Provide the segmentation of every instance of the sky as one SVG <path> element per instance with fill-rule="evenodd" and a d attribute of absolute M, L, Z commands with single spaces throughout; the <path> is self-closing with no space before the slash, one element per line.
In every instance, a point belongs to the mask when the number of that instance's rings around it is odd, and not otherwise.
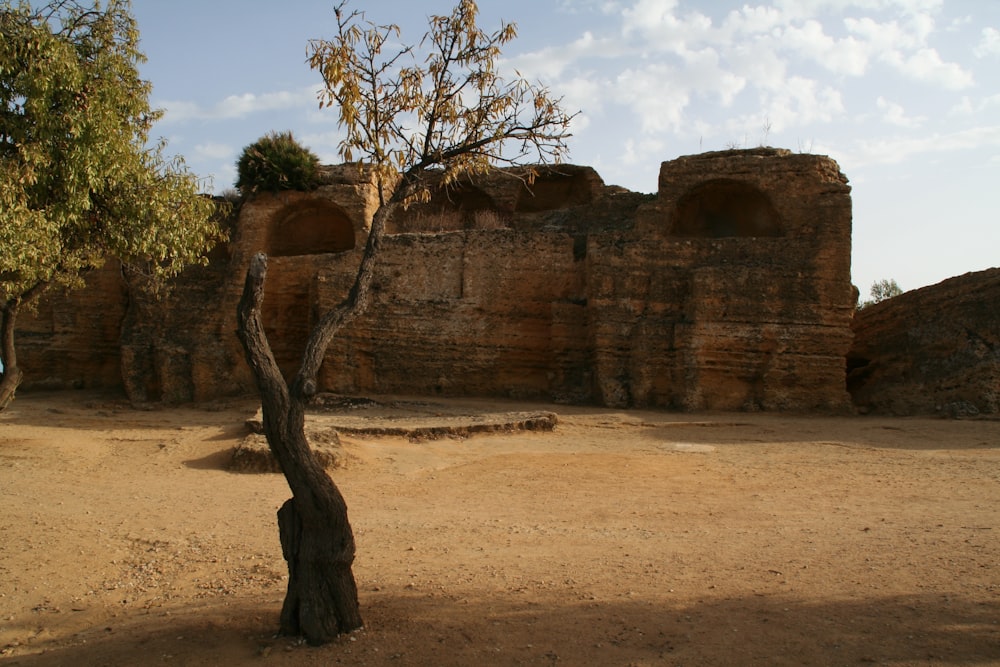
<path fill-rule="evenodd" d="M 1000 9 L 1000 0 L 480 0 L 480 27 L 491 32 L 503 21 L 517 24 L 518 38 L 505 48 L 502 67 L 548 87 L 569 111 L 580 111 L 571 128 L 569 163 L 593 166 L 607 183 L 646 193 L 655 193 L 660 163 L 680 156 L 715 150 L 772 146 L 833 157 L 851 182 L 853 203 L 852 280 L 865 299 L 873 282 L 892 278 L 906 291 L 1000 264 Z M 243 148 L 269 132 L 289 130 L 327 164 L 341 163 L 336 109 L 319 109 L 316 93 L 323 80 L 306 63 L 308 41 L 334 36 L 333 0 L 132 0 L 146 61 L 140 73 L 153 84 L 152 105 L 165 111 L 153 134 L 166 140 L 168 153 L 182 155 L 210 192 L 221 192 L 234 186 L 236 159 Z M 449 14 L 455 0 L 354 0 L 349 7 L 364 10 L 372 22 L 399 24 L 403 43 L 419 44 L 431 14 Z"/>

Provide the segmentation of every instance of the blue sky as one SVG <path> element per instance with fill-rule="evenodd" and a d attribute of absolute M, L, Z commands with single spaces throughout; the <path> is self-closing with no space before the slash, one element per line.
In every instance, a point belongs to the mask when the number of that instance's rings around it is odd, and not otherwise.
<path fill-rule="evenodd" d="M 519 38 L 506 49 L 504 65 L 552 88 L 570 110 L 579 110 L 568 161 L 595 167 L 607 183 L 655 193 L 660 162 L 682 155 L 728 148 L 767 145 L 836 158 L 853 185 L 854 219 L 853 280 L 865 297 L 873 281 L 890 277 L 909 290 L 967 272 L 1000 265 L 1000 211 L 995 194 L 1000 186 L 1000 0 L 700 0 L 481 0 L 480 26 L 493 30 L 501 19 L 518 24 Z M 315 93 L 321 79 L 305 64 L 308 39 L 333 36 L 333 0 L 170 0 L 132 0 L 148 61 L 141 71 L 153 84 L 152 103 L 167 112 L 154 131 L 218 192 L 232 186 L 239 150 L 271 130 L 290 130 L 327 163 L 338 163 L 336 111 L 318 109 Z M 351 6 L 365 10 L 374 22 L 400 24 L 403 42 L 416 43 L 425 34 L 427 15 L 449 13 L 453 0 L 357 0 Z"/>

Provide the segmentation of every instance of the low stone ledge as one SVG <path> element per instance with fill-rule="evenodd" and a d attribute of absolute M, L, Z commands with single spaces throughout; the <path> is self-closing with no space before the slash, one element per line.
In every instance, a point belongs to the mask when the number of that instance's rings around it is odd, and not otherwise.
<path fill-rule="evenodd" d="M 395 400 L 384 402 L 362 397 L 349 397 L 330 394 L 319 394 L 306 414 L 305 435 L 321 465 L 328 469 L 344 466 L 346 458 L 341 448 L 340 433 L 360 437 L 402 437 L 415 443 L 448 438 L 463 439 L 479 434 L 510 433 L 524 431 L 553 431 L 558 421 L 557 413 L 549 411 L 491 411 L 485 408 L 456 404 Z M 242 472 L 280 472 L 279 466 L 271 453 L 264 434 L 262 412 L 258 412 L 244 423 L 250 433 L 235 450 L 230 468 Z"/>

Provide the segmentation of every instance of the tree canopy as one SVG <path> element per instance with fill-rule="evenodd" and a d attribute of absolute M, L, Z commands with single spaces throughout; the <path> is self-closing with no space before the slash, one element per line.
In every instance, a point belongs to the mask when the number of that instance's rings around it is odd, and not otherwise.
<path fill-rule="evenodd" d="M 498 69 L 502 47 L 517 37 L 516 24 L 503 22 L 495 32 L 485 32 L 477 26 L 478 8 L 474 0 L 460 0 L 450 15 L 429 16 L 429 30 L 418 45 L 398 46 L 399 27 L 393 24 L 376 25 L 358 10 L 348 12 L 344 1 L 336 7 L 337 34 L 329 40 L 312 40 L 309 45 L 309 65 L 321 74 L 325 84 L 320 96 L 321 107 L 336 107 L 345 137 L 339 146 L 342 157 L 349 162 L 355 160 L 375 167 L 380 188 L 396 187 L 401 173 L 411 181 L 432 167 L 444 170 L 443 185 L 447 186 L 460 176 L 483 173 L 499 165 L 519 165 L 536 161 L 560 161 L 567 152 L 568 127 L 574 115 L 566 113 L 548 89 L 519 77 L 507 78 Z M 418 186 L 409 196 L 426 198 L 426 190 Z"/>
<path fill-rule="evenodd" d="M 310 150 L 299 144 L 290 131 L 284 132 L 270 132 L 244 148 L 237 161 L 237 178 L 235 185 L 242 195 L 250 195 L 260 192 L 276 192 L 284 190 L 295 190 L 304 191 L 314 189 L 318 184 L 319 158 Z"/>
<path fill-rule="evenodd" d="M 55 0 L 36 10 L 28 2 L 0 1 L 0 248 L 0 301 L 4 316 L 3 359 L 6 385 L 16 367 L 13 345 L 13 321 L 19 307 L 52 285 L 79 287 L 83 273 L 115 257 L 142 275 L 155 279 L 172 276 L 189 264 L 200 260 L 221 233 L 213 219 L 216 204 L 199 193 L 199 182 L 180 158 L 166 158 L 162 142 L 150 146 L 150 130 L 160 114 L 149 106 L 150 84 L 139 77 L 138 65 L 145 61 L 138 47 L 139 33 L 127 0 L 109 0 L 105 8 L 69 0 Z M 0 390 L 0 408 L 6 403 Z"/>

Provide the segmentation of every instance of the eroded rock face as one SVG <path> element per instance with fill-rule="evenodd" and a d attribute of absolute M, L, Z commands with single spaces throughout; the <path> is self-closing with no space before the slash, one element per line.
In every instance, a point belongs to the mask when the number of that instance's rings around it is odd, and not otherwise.
<path fill-rule="evenodd" d="M 862 410 L 890 414 L 937 414 L 950 417 L 1000 413 L 1000 267 L 951 278 L 935 285 L 911 291 L 858 311 L 853 324 L 855 339 L 848 358 L 848 386 L 854 401 Z"/>
<path fill-rule="evenodd" d="M 844 374 L 854 300 L 850 279 L 851 200 L 846 179 L 830 158 L 770 149 L 693 155 L 662 163 L 658 195 L 643 195 L 606 185 L 591 168 L 565 165 L 543 170 L 532 183 L 520 172 L 505 171 L 461 185 L 395 217 L 385 238 L 371 308 L 334 339 L 321 372 L 319 390 L 346 393 L 473 395 L 687 409 L 840 410 L 848 405 Z M 265 195 L 245 204 L 227 251 L 206 269 L 191 270 L 168 303 L 150 303 L 133 298 L 121 320 L 122 382 L 134 400 L 195 400 L 252 390 L 253 385 L 234 334 L 235 310 L 250 257 L 259 250 L 271 255 L 263 307 L 266 327 L 277 360 L 287 375 L 294 371 L 307 334 L 320 315 L 342 299 L 353 279 L 377 202 L 371 182 L 354 166 L 329 167 L 325 185 L 316 192 Z M 107 296 L 90 291 L 71 297 L 94 304 Z M 25 357 L 23 365 L 30 374 L 35 362 Z"/>

